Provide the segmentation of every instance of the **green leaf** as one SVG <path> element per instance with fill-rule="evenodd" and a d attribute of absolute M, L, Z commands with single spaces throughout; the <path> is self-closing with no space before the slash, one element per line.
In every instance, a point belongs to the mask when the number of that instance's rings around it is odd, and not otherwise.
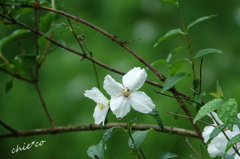
<path fill-rule="evenodd" d="M 182 79 L 189 74 L 185 73 L 179 73 L 173 76 L 174 77 L 170 77 L 164 82 L 163 86 L 163 90 L 162 88 L 161 92 L 162 93 L 171 88 Z"/>
<path fill-rule="evenodd" d="M 133 156 L 131 157 L 135 156 L 136 152 L 135 154 L 135 151 L 132 151 L 121 155 L 116 158 L 116 159 L 120 159 L 120 158 L 128 156 Z"/>
<path fill-rule="evenodd" d="M 10 64 L 6 63 L 1 63 L 0 66 L 0 68 L 2 68 Z"/>
<path fill-rule="evenodd" d="M 214 17 L 217 17 L 217 15 L 209 15 L 211 16 L 207 16 L 201 17 L 196 20 L 187 26 L 188 31 L 192 26 L 193 26 L 201 22 Z"/>
<path fill-rule="evenodd" d="M 7 36 L 0 40 L 0 53 L 2 49 L 5 44 L 10 40 L 20 35 L 31 31 L 27 30 L 28 29 L 17 29 L 19 30 L 15 30 L 12 34 Z"/>
<path fill-rule="evenodd" d="M 177 157 L 177 155 L 171 152 L 165 152 L 161 153 L 161 154 L 158 159 L 166 159 L 173 158 Z"/>
<path fill-rule="evenodd" d="M 128 122 L 130 127 L 137 121 L 141 119 L 142 118 L 144 114 L 143 113 L 139 113 L 141 114 L 139 115 L 135 118 L 132 120 Z"/>
<path fill-rule="evenodd" d="M 233 124 L 234 126 L 236 115 L 237 117 L 238 109 L 238 105 L 235 99 L 231 98 L 223 104 L 217 111 L 218 116 L 221 121 L 225 124 L 229 125 L 230 130 L 232 130 Z"/>
<path fill-rule="evenodd" d="M 155 43 L 154 47 L 155 47 L 164 40 L 174 35 L 180 34 L 184 34 L 184 31 L 183 33 L 181 29 L 174 29 L 172 30 L 171 30 L 164 35 L 164 36 L 159 39 L 157 43 Z"/>
<path fill-rule="evenodd" d="M 92 159 L 96 159 L 98 157 L 100 159 L 104 159 L 105 153 L 103 140 L 102 142 L 102 139 L 98 145 L 94 145 L 88 148 L 87 152 L 88 156 L 92 158 Z"/>
<path fill-rule="evenodd" d="M 52 25 L 46 33 L 45 35 L 47 36 L 48 35 L 53 31 L 61 27 L 66 26 L 66 24 L 64 23 L 58 23 L 60 24 L 56 24 Z"/>
<path fill-rule="evenodd" d="M 238 126 L 239 130 L 240 128 L 240 119 L 238 117 L 237 119 L 236 117 L 235 122 L 234 124 Z"/>
<path fill-rule="evenodd" d="M 154 62 L 151 64 L 152 66 L 159 65 L 168 65 L 168 64 L 165 60 L 161 59 L 162 60 L 158 60 Z"/>
<path fill-rule="evenodd" d="M 176 53 L 180 52 L 183 48 L 182 46 L 181 46 L 177 48 L 172 51 L 168 56 L 166 60 L 167 63 L 170 63 L 172 58 Z"/>
<path fill-rule="evenodd" d="M 211 112 L 219 108 L 224 102 L 225 101 L 221 98 L 216 98 L 208 102 L 203 106 L 201 107 L 198 113 L 193 122 L 195 123 L 195 122 Z"/>
<path fill-rule="evenodd" d="M 55 13 L 49 12 L 48 13 L 40 18 L 39 29 L 41 32 L 47 32 L 49 29 L 54 19 Z"/>
<path fill-rule="evenodd" d="M 154 108 L 149 114 L 156 120 L 158 124 L 162 131 L 164 131 L 164 126 L 159 114 L 158 110 Z"/>
<path fill-rule="evenodd" d="M 12 79 L 10 81 L 6 83 L 5 90 L 6 93 L 9 92 L 12 87 L 13 84 Z"/>
<path fill-rule="evenodd" d="M 182 66 L 185 62 L 185 60 L 180 60 L 175 62 L 171 65 L 170 72 L 170 76 L 174 76 L 176 73 Z"/>
<path fill-rule="evenodd" d="M 217 98 L 222 98 L 221 94 L 217 93 L 211 93 L 209 94 Z"/>
<path fill-rule="evenodd" d="M 216 87 L 217 93 L 222 97 L 220 98 L 224 98 L 224 95 L 219 83 L 217 79 L 217 83 Z"/>
<path fill-rule="evenodd" d="M 178 3 L 178 0 L 162 0 L 165 1 L 171 2 L 175 4 Z"/>
<path fill-rule="evenodd" d="M 124 128 L 119 126 L 115 126 L 115 127 L 110 128 L 106 130 L 106 131 L 102 137 L 102 141 L 105 142 L 109 139 L 111 138 L 113 132 L 119 130 L 124 130 Z"/>
<path fill-rule="evenodd" d="M 210 143 L 212 140 L 214 138 L 224 129 L 229 126 L 226 124 L 222 124 L 224 125 L 221 125 L 215 128 L 214 129 L 211 133 L 210 136 L 209 141 L 208 139 L 207 144 L 211 144 Z"/>
<path fill-rule="evenodd" d="M 151 128 L 151 129 L 143 131 L 136 131 L 136 132 L 132 134 L 132 137 L 135 143 L 137 149 L 140 149 L 140 147 L 145 138 L 146 138 L 147 134 L 152 133 L 156 132 L 155 131 L 155 130 Z M 135 147 L 131 139 L 131 137 L 128 142 L 129 147 L 133 150 L 135 150 Z"/>
<path fill-rule="evenodd" d="M 237 143 L 240 142 L 240 134 L 239 134 L 235 136 L 228 141 L 225 152 L 226 152 L 233 146 Z"/>
<path fill-rule="evenodd" d="M 209 48 L 207 49 L 203 49 L 197 52 L 197 54 L 192 58 L 194 59 L 198 58 L 211 53 L 224 53 L 220 50 L 218 50 L 213 48 Z"/>

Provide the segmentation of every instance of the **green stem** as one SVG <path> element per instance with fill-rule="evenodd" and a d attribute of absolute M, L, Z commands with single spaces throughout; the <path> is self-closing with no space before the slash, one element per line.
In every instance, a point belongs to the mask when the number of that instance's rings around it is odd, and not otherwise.
<path fill-rule="evenodd" d="M 138 159 L 142 159 L 141 158 L 140 156 L 136 145 L 131 133 L 131 128 L 128 123 L 127 118 L 126 116 L 125 119 L 127 127 L 127 131 L 130 137 L 130 139 L 131 139 L 133 144 L 135 148 Z"/>

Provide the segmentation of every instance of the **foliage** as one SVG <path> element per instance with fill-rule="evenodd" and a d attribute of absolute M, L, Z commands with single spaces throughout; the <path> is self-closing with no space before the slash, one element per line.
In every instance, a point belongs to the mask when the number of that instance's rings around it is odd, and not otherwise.
<path fill-rule="evenodd" d="M 194 20 L 192 15 L 187 15 L 183 5 L 190 5 L 176 0 L 164 0 L 173 4 L 180 22 L 179 27 L 174 21 L 165 33 L 161 30 L 155 30 L 152 41 L 144 41 L 144 37 L 150 37 L 151 27 L 146 24 L 144 29 L 140 29 L 139 35 L 144 35 L 142 39 L 132 37 L 121 29 L 128 21 L 123 20 L 123 24 L 118 23 L 120 18 L 113 18 L 117 21 L 111 25 L 106 21 L 97 20 L 96 15 L 100 16 L 105 15 L 110 22 L 113 15 L 110 10 L 121 13 L 121 18 L 125 15 L 123 11 L 109 5 L 106 10 L 97 8 L 111 3 L 120 6 L 125 7 L 127 16 L 132 16 L 128 10 L 135 10 L 133 2 L 125 2 L 120 5 L 115 1 L 103 3 L 96 1 L 93 5 L 90 1 L 74 2 L 96 9 L 93 17 L 88 10 L 79 9 L 83 14 L 74 16 L 69 10 L 65 10 L 64 6 L 70 5 L 70 1 L 64 2 L 52 0 L 1 0 L 0 27 L 7 31 L 0 34 L 0 60 L 1 85 L 4 87 L 0 102 L 7 103 L 12 103 L 15 99 L 20 100 L 23 105 L 20 109 L 15 103 L 9 108 L 3 104 L 0 122 L 4 131 L 0 133 L 0 138 L 13 137 L 18 137 L 41 134 L 55 134 L 72 131 L 100 130 L 93 136 L 88 135 L 84 140 L 89 142 L 82 142 L 77 147 L 87 154 L 82 155 L 72 151 L 77 157 L 87 156 L 94 159 L 123 158 L 127 157 L 142 158 L 154 158 L 164 159 L 191 156 L 188 150 L 185 155 L 180 153 L 178 149 L 165 150 L 164 138 L 159 134 L 168 133 L 165 135 L 180 134 L 197 138 L 202 145 L 208 145 L 204 148 L 212 158 L 233 158 L 239 155 L 240 129 L 237 100 L 233 97 L 226 99 L 219 82 L 213 77 L 216 82 L 216 93 L 210 93 L 215 99 L 209 99 L 205 95 L 209 90 L 202 85 L 211 79 L 203 76 L 205 66 L 204 59 L 213 63 L 218 55 L 224 52 L 216 48 L 214 41 L 207 46 L 192 42 L 198 38 L 196 33 L 204 34 L 208 27 L 204 27 L 204 30 L 194 31 L 196 27 L 205 26 L 222 15 L 215 15 L 203 16 Z M 160 20 L 165 18 L 159 12 L 159 8 L 148 1 L 148 5 L 153 9 L 145 8 L 147 15 Z M 172 120 L 165 114 L 160 116 L 165 108 L 177 110 L 173 114 L 180 126 L 186 129 L 180 129 L 176 126 L 168 128 Z M 22 116 L 27 118 L 21 122 L 31 124 L 20 125 L 8 115 L 14 110 L 19 114 L 24 109 L 29 113 Z M 197 122 L 203 122 L 205 116 L 209 116 L 214 123 L 203 128 Z M 193 155 L 203 159 L 203 154 L 198 152 L 187 139 L 189 149 L 194 151 Z M 160 141 L 154 140 L 151 144 L 158 145 L 150 147 L 145 146 L 149 137 L 162 139 Z M 110 76 L 114 73 L 122 75 L 122 82 L 117 82 Z M 27 101 L 31 101 L 41 108 L 25 107 Z M 184 117 L 190 121 L 189 125 L 181 121 L 178 116 Z M 102 84 L 108 95 L 106 97 L 100 92 Z M 95 101 L 95 106 L 85 99 L 83 95 Z M 95 124 L 87 124 L 92 122 L 91 114 L 94 108 L 94 114 Z M 71 132 L 74 143 L 78 140 L 78 136 Z M 70 77 L 73 72 L 80 74 L 78 78 Z M 52 76 L 56 77 L 56 83 L 47 79 Z M 168 3 L 157 1 L 154 3 L 168 6 Z M 170 136 L 166 141 L 171 145 L 174 145 Z M 151 52 L 158 52 L 162 49 L 164 53 L 155 55 Z M 29 99 L 24 94 L 31 89 Z M 113 31 L 110 26 L 115 25 L 119 28 Z M 111 43 L 103 38 L 107 38 L 119 45 Z M 123 142 L 124 152 L 119 151 Z M 152 48 L 143 48 L 149 43 Z M 187 25 L 183 19 L 192 22 Z M 11 94 L 15 94 L 11 99 L 7 99 Z M 48 95 L 47 88 L 53 93 Z M 75 147 L 67 142 L 66 146 Z M 40 112 L 39 115 L 31 115 L 36 112 Z M 63 85 L 70 89 L 63 90 Z M 215 153 L 209 148 L 216 148 Z M 57 96 L 63 91 L 65 95 Z M 153 150 L 156 146 L 158 148 L 157 152 Z M 191 115 L 197 110 L 196 116 Z M 128 53 L 123 55 L 123 49 Z M 85 132 L 79 132 L 80 137 Z M 74 70 L 69 69 L 73 64 Z M 67 126 L 59 127 L 62 123 Z M 184 42 L 177 38 L 184 38 Z M 145 53 L 141 53 L 142 46 Z M 187 129 L 194 129 L 194 133 Z M 24 84 L 18 83 L 22 81 L 26 82 Z M 221 146 L 216 146 L 217 141 Z M 146 3 L 142 1 L 144 8 Z M 219 38 L 214 37 L 215 42 Z M 64 83 L 56 85 L 60 81 Z M 70 99 L 65 100 L 66 95 Z M 61 109 L 55 105 L 61 105 Z M 181 111 L 186 115 L 180 115 Z M 33 126 L 36 130 L 30 130 Z M 144 84 L 149 83 L 151 87 Z M 128 122 L 129 118 L 134 119 Z M 151 125 L 152 121 L 156 125 Z M 51 128 L 46 128 L 50 124 Z M 96 89 L 89 90 L 92 87 Z"/>

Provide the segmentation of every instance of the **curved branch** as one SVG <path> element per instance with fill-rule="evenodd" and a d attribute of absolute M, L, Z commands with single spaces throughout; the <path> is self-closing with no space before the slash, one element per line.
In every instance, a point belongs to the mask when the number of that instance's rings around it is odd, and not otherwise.
<path fill-rule="evenodd" d="M 108 129 L 112 127 L 118 126 L 126 128 L 126 124 L 124 123 L 108 123 L 107 125 L 102 128 L 102 126 L 100 125 L 93 124 L 83 125 L 67 126 L 51 128 L 37 129 L 32 130 L 28 130 L 18 131 L 17 135 L 13 133 L 4 133 L 0 134 L 0 138 L 19 137 L 23 137 L 35 135 L 52 134 L 56 134 L 69 132 L 76 131 L 91 131 L 104 129 Z M 166 126 L 163 128 L 165 129 L 164 133 L 174 134 L 186 136 L 190 137 L 199 138 L 198 134 L 194 131 L 174 127 Z M 133 130 L 141 130 L 139 131 L 147 130 L 151 128 L 159 132 L 163 132 L 159 127 L 158 125 L 138 124 L 133 124 L 132 129 Z"/>

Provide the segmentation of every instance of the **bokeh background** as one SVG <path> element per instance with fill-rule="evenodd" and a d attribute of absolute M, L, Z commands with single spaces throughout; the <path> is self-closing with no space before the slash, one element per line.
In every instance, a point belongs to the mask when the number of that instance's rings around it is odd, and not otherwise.
<path fill-rule="evenodd" d="M 123 41 L 138 38 L 142 39 L 130 43 L 129 46 L 150 63 L 160 59 L 166 59 L 168 54 L 178 46 L 184 46 L 183 50 L 174 57 L 173 61 L 190 57 L 185 37 L 180 35 L 172 37 L 163 42 L 154 49 L 153 44 L 169 30 L 181 27 L 176 7 L 172 3 L 159 0 L 133 0 L 129 1 L 117 0 L 61 0 L 56 2 L 59 10 L 63 9 L 73 15 L 76 15 L 96 25 L 119 38 Z M 203 64 L 203 77 L 202 90 L 206 92 L 205 101 L 213 99 L 208 93 L 215 92 L 216 83 L 218 79 L 227 99 L 234 98 L 239 102 L 240 52 L 240 1 L 230 0 L 225 2 L 214 0 L 210 1 L 190 0 L 180 0 L 179 3 L 182 16 L 186 25 L 200 17 L 214 14 L 219 16 L 195 25 L 189 32 L 189 36 L 194 53 L 205 48 L 215 48 L 223 51 L 223 54 L 212 54 L 205 57 Z M 58 49 L 53 53 L 48 55 L 40 70 L 39 85 L 48 108 L 57 126 L 77 125 L 93 123 L 94 121 L 92 116 L 95 104 L 92 100 L 84 97 L 84 91 L 98 85 L 91 62 L 63 49 Z M 28 159 L 56 158 L 60 159 L 75 158 L 89 158 L 86 152 L 89 146 L 99 144 L 103 131 L 98 131 L 72 132 L 53 135 L 41 135 L 25 137 L 0 139 L 0 158 L 9 159 L 23 158 Z M 17 130 L 23 130 L 52 127 L 41 105 L 39 98 L 33 85 L 17 79 L 13 79 L 13 88 L 5 94 L 5 85 L 13 78 L 0 70 L 0 119 Z M 104 63 L 121 71 L 126 72 L 134 67 L 145 67 L 144 65 L 113 41 L 100 33 L 80 23 L 74 23 L 75 30 L 78 35 L 84 33 L 88 49 L 93 52 L 93 57 Z M 143 152 L 147 158 L 158 158 L 159 154 L 165 151 L 169 151 L 177 154 L 179 159 L 191 158 L 189 156 L 196 156 L 189 146 L 184 142 L 181 136 L 163 133 L 148 134 L 142 145 Z M 155 103 L 163 121 L 164 125 L 193 130 L 188 119 L 182 118 L 175 120 L 173 115 L 168 114 L 163 111 L 174 111 L 180 107 L 174 99 L 157 94 L 153 90 L 161 90 L 146 83 L 141 89 L 147 93 Z M 128 135 L 122 131 L 116 131 L 107 144 L 107 154 L 111 159 L 130 151 L 127 144 L 128 140 Z M 15 39 L 7 43 L 2 52 L 10 61 L 21 52 L 21 46 L 29 53 L 34 53 L 34 43 L 33 38 L 29 37 L 20 40 L 20 46 Z M 64 43 L 69 47 L 80 50 L 78 44 L 71 33 L 64 28 L 60 28 L 54 32 L 54 38 Z M 43 146 L 12 154 L 12 148 L 40 140 L 46 140 Z M 179 91 L 191 95 L 192 91 L 188 88 L 192 86 L 191 77 L 187 77 L 176 85 Z M 109 74 L 115 78 L 121 80 L 121 76 L 97 66 L 101 88 L 105 75 Z M 200 140 L 189 138 L 191 143 L 199 153 L 203 153 L 206 158 L 210 158 Z M 7 26 L 0 24 L 0 39 L 12 33 L 18 26 Z M 34 22 L 34 13 L 30 13 L 19 18 L 24 22 L 33 26 Z M 150 116 L 145 116 L 137 123 L 157 124 Z M 162 84 L 152 72 L 148 71 L 148 79 Z M 180 72 L 191 73 L 190 65 L 186 62 Z M 157 69 L 168 77 L 168 72 L 166 66 L 156 66 Z M 108 122 L 125 122 L 118 120 L 110 113 Z M 66 18 L 60 17 L 56 23 L 68 23 Z M 132 110 L 128 116 L 129 120 L 138 114 Z M 189 106 L 192 114 L 196 115 L 196 108 Z M 0 125 L 0 133 L 9 132 Z M 196 62 L 196 70 L 199 70 L 199 62 Z M 198 124 L 203 129 L 204 125 Z M 184 114 L 180 109 L 179 113 Z M 204 119 L 210 122 L 208 118 Z"/>

